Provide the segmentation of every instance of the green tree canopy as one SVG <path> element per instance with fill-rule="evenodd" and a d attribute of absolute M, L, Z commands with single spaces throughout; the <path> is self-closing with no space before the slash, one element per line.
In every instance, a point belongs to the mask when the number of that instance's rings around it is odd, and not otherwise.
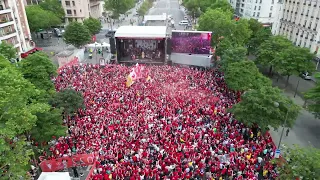
<path fill-rule="evenodd" d="M 249 28 L 252 32 L 251 36 L 248 43 L 248 49 L 249 53 L 254 54 L 256 54 L 259 46 L 271 36 L 272 36 L 271 29 L 263 26 L 262 23 L 258 22 L 258 20 L 252 18 L 248 21 L 249 25 Z"/>
<path fill-rule="evenodd" d="M 51 79 L 55 74 L 56 76 L 57 67 L 53 64 L 51 59 L 45 54 L 40 52 L 36 52 L 38 53 L 31 54 L 26 58 L 23 61 L 19 62 L 19 70 L 22 72 L 23 76 L 35 85 L 37 89 L 41 90 L 45 90 L 46 92 L 53 91 L 54 91 L 54 87 L 53 83 Z"/>
<path fill-rule="evenodd" d="M 4 179 L 10 179 L 8 175 L 11 175 L 11 179 L 19 179 L 19 175 L 25 177 L 26 173 L 29 169 L 28 165 L 32 152 L 26 145 L 26 141 L 25 134 L 33 128 L 38 118 L 33 114 L 48 111 L 49 106 L 45 104 L 30 101 L 32 97 L 37 95 L 39 92 L 28 80 L 24 79 L 22 75 L 15 67 L 11 65 L 7 59 L 0 57 L 0 62 L 1 66 L 0 73 L 0 85 L 1 89 L 0 94 L 0 138 L 0 169 L 5 170 L 2 174 Z"/>
<path fill-rule="evenodd" d="M 315 75 L 316 81 L 317 79 L 316 86 L 307 91 L 304 96 L 306 99 L 310 101 L 309 105 L 308 105 L 307 109 L 314 114 L 316 118 L 320 118 L 320 73 L 318 73 Z"/>
<path fill-rule="evenodd" d="M 222 55 L 220 63 L 222 67 L 220 68 L 225 71 L 229 64 L 236 62 L 238 62 L 242 61 L 247 60 L 247 55 L 246 57 L 247 51 L 247 49 L 243 47 L 239 46 L 237 47 L 229 47 L 229 48 L 224 50 Z M 224 48 L 225 42 L 229 42 L 223 40 L 223 41 L 218 47 L 220 48 Z M 222 45 L 221 47 L 219 46 Z"/>
<path fill-rule="evenodd" d="M 17 50 L 11 45 L 4 42 L 1 42 L 0 47 L 0 55 L 4 56 L 4 58 L 9 60 L 11 61 L 12 59 L 16 59 L 17 57 Z"/>
<path fill-rule="evenodd" d="M 90 18 L 84 20 L 83 23 L 87 28 L 90 32 L 91 36 L 92 35 L 98 34 L 101 31 L 102 27 L 100 20 L 90 17 Z"/>
<path fill-rule="evenodd" d="M 257 56 L 256 63 L 259 64 L 266 66 L 270 66 L 270 69 L 269 74 L 273 73 L 272 72 L 272 67 L 279 63 L 276 61 L 278 60 L 277 57 L 281 51 L 283 51 L 293 46 L 291 42 L 286 37 L 280 36 L 271 36 L 271 37 L 261 44 L 258 50 Z"/>
<path fill-rule="evenodd" d="M 51 140 L 53 135 L 54 136 L 58 137 L 65 136 L 66 134 L 67 127 L 61 124 L 63 123 L 62 116 L 62 110 L 60 109 L 55 108 L 51 108 L 51 110 L 46 112 L 36 113 L 37 119 L 38 119 L 35 126 L 34 126 L 30 132 L 31 132 L 31 137 L 32 137 L 38 142 L 47 142 Z"/>
<path fill-rule="evenodd" d="M 38 5 L 32 5 L 26 7 L 26 13 L 29 24 L 29 25 L 31 32 L 35 32 L 39 30 L 40 29 L 46 29 L 46 30 L 52 27 L 53 26 L 60 25 L 61 23 L 61 19 L 54 14 L 53 12 L 44 10 Z"/>
<path fill-rule="evenodd" d="M 284 124 L 287 115 L 287 123 L 284 125 L 287 127 L 292 127 L 298 115 L 301 108 L 292 102 L 292 100 L 282 95 L 280 89 L 269 86 L 264 86 L 258 89 L 248 91 L 241 96 L 241 101 L 237 104 L 233 106 L 230 110 L 234 115 L 236 119 L 248 126 L 251 126 L 257 124 L 262 130 L 266 131 L 269 125 L 270 126 L 276 129 Z M 278 103 L 279 105 L 277 108 L 274 103 Z"/>
<path fill-rule="evenodd" d="M 56 93 L 53 97 L 50 102 L 51 105 L 56 108 L 62 108 L 65 115 L 70 115 L 77 112 L 78 109 L 80 109 L 84 108 L 84 102 L 83 97 L 81 93 L 76 91 L 72 89 L 64 89 L 59 92 Z"/>
<path fill-rule="evenodd" d="M 145 0 L 139 8 L 138 11 L 137 11 L 140 16 L 144 16 L 147 12 L 152 6 L 153 1 L 151 0 L 146 0 L 146 2 Z"/>
<path fill-rule="evenodd" d="M 286 147 L 283 151 L 282 155 L 286 162 L 281 162 L 277 164 L 281 164 L 276 168 L 279 172 L 279 179 L 295 179 L 297 178 L 304 179 L 308 180 L 319 179 L 320 175 L 320 150 L 316 148 L 312 147 L 302 148 L 296 145 L 293 147 Z M 273 161 L 275 162 L 280 161 L 279 159 L 274 159 Z"/>
<path fill-rule="evenodd" d="M 288 85 L 289 77 L 292 75 L 298 75 L 302 72 L 306 71 L 310 72 L 314 71 L 315 67 L 314 62 L 313 64 L 314 54 L 310 53 L 309 49 L 294 46 L 290 46 L 286 49 L 285 49 L 278 53 L 278 54 L 275 58 L 275 63 L 277 64 L 274 64 L 275 69 L 278 73 L 282 75 L 287 76 L 287 83 Z"/>
<path fill-rule="evenodd" d="M 213 31 L 212 38 L 212 44 L 213 46 L 217 46 L 222 37 L 226 37 L 230 36 L 231 32 L 231 28 L 233 28 L 232 15 L 233 17 L 232 13 L 227 12 L 227 13 L 219 9 L 215 10 L 210 9 L 204 13 L 199 19 L 199 30 L 209 31 Z"/>
<path fill-rule="evenodd" d="M 227 0 L 220 0 L 218 1 L 217 1 L 210 6 L 211 9 L 220 9 L 226 12 L 229 12 L 234 13 L 234 10 L 231 5 Z"/>
<path fill-rule="evenodd" d="M 63 36 L 66 43 L 74 45 L 76 48 L 80 48 L 81 46 L 85 45 L 91 41 L 91 36 L 90 32 L 87 28 L 87 27 L 82 24 L 78 22 L 71 22 L 66 28 L 65 32 Z"/>
<path fill-rule="evenodd" d="M 194 18 L 197 18 L 201 15 L 201 11 L 200 4 L 199 0 L 187 0 L 189 1 L 185 1 L 184 5 L 188 11 L 189 15 Z"/>
<path fill-rule="evenodd" d="M 119 18 L 120 14 L 124 14 L 129 10 L 135 6 L 135 1 L 133 0 L 105 0 L 104 8 L 107 12 L 108 11 L 112 12 L 112 17 L 115 19 Z"/>
<path fill-rule="evenodd" d="M 233 44 L 237 44 L 239 46 L 244 46 L 250 38 L 251 32 L 248 21 L 246 19 L 242 19 L 238 21 L 233 20 L 233 14 L 230 12 L 226 12 L 221 9 L 208 9 L 199 19 L 199 30 L 211 31 L 213 32 L 212 39 L 212 44 L 213 46 L 217 46 L 222 39 L 226 38 L 232 42 Z"/>
<path fill-rule="evenodd" d="M 47 0 L 40 2 L 39 5 L 41 8 L 47 11 L 48 11 L 52 12 L 55 16 L 61 19 L 63 19 L 65 16 L 65 12 L 63 8 L 60 0 Z"/>
<path fill-rule="evenodd" d="M 272 84 L 270 80 L 266 77 L 261 74 L 255 64 L 251 61 L 238 61 L 240 62 L 235 62 L 228 65 L 226 69 L 225 75 L 225 79 L 227 84 L 230 89 L 238 91 L 245 91 L 254 89 L 258 89 L 264 86 L 271 86 Z"/>

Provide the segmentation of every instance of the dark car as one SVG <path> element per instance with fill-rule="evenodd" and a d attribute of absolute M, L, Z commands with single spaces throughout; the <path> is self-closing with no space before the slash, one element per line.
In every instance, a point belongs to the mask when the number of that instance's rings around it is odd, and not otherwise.
<path fill-rule="evenodd" d="M 107 37 L 113 37 L 115 34 L 116 30 L 110 30 L 104 35 Z"/>

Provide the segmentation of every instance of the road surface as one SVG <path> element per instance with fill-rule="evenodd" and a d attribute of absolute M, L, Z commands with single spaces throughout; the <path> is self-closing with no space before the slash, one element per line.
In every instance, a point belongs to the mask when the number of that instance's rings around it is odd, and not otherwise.
<path fill-rule="evenodd" d="M 149 10 L 148 15 L 161 15 L 164 13 L 165 13 L 172 16 L 175 23 L 175 28 L 178 30 L 184 30 L 184 26 L 182 26 L 178 25 L 179 22 L 184 19 L 185 14 L 184 9 L 183 7 L 179 5 L 179 1 L 177 0 L 158 0 L 157 2 L 156 0 L 154 7 Z"/>

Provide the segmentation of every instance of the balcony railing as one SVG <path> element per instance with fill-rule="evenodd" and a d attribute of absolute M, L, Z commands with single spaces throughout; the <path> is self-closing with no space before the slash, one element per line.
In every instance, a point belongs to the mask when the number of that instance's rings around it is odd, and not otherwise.
<path fill-rule="evenodd" d="M 16 30 L 11 30 L 11 31 L 0 33 L 0 37 L 3 37 L 11 34 L 16 33 Z"/>
<path fill-rule="evenodd" d="M 6 19 L 8 18 L 4 18 L 0 20 L 0 24 L 1 24 L 13 21 L 13 18 L 10 18 Z"/>

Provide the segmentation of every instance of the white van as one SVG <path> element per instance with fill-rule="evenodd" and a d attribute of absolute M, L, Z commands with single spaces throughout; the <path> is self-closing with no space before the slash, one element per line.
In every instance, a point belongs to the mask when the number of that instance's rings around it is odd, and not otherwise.
<path fill-rule="evenodd" d="M 186 20 L 183 20 L 179 22 L 179 25 L 188 25 L 190 23 Z"/>

